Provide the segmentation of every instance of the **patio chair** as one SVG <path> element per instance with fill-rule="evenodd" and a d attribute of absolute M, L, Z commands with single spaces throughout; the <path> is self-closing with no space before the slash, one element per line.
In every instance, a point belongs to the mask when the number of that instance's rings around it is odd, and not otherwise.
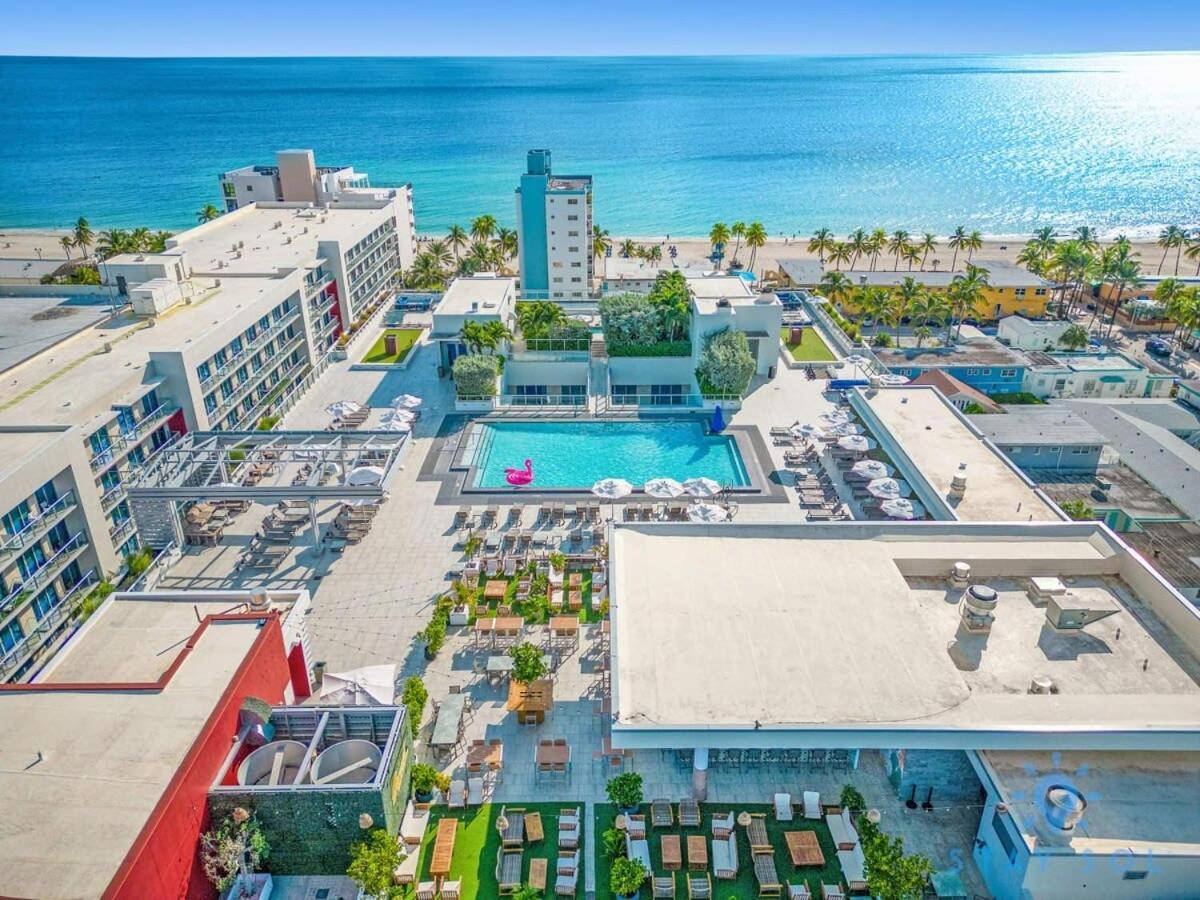
<path fill-rule="evenodd" d="M 732 809 L 725 813 L 714 813 L 711 825 L 713 838 L 717 840 L 723 840 L 728 839 L 734 830 L 735 824 L 735 814 Z"/>
<path fill-rule="evenodd" d="M 657 875 L 653 877 L 652 886 L 652 897 L 655 900 L 673 900 L 676 896 L 676 873 L 671 872 L 664 875 Z"/>
<path fill-rule="evenodd" d="M 626 834 L 625 838 L 627 857 L 640 861 L 648 874 L 651 870 L 652 866 L 648 841 L 644 840 L 636 840 L 632 839 Z"/>
<path fill-rule="evenodd" d="M 442 900 L 460 900 L 461 894 L 461 880 L 454 881 L 443 881 L 440 894 Z"/>
<path fill-rule="evenodd" d="M 713 838 L 711 842 L 712 851 L 711 856 L 713 873 L 717 879 L 728 880 L 737 879 L 739 866 L 738 844 L 736 835 L 732 832 L 724 839 Z"/>
<path fill-rule="evenodd" d="M 626 815 L 626 831 L 630 838 L 636 840 L 645 838 L 647 833 L 646 828 L 646 816 L 640 815 Z"/>
<path fill-rule="evenodd" d="M 555 896 L 562 896 L 575 897 L 577 890 L 579 873 L 577 869 L 568 873 L 563 873 L 557 874 L 555 884 Z"/>
<path fill-rule="evenodd" d="M 502 847 L 507 848 L 513 847 L 518 848 L 524 847 L 524 808 L 508 808 L 503 805 L 497 820 L 504 819 L 507 823 L 507 828 L 501 829 L 501 839 Z"/>
<path fill-rule="evenodd" d="M 845 900 L 845 894 L 840 884 L 833 884 L 821 883 L 821 896 L 822 900 Z"/>
<path fill-rule="evenodd" d="M 706 872 L 699 875 L 688 874 L 687 879 L 688 896 L 689 900 L 712 900 L 713 894 L 711 876 Z"/>
<path fill-rule="evenodd" d="M 652 801 L 651 806 L 651 814 L 652 826 L 655 828 L 662 828 L 671 827 L 674 823 L 674 815 L 670 802 L 665 799 L 657 799 Z M 595 582 L 593 580 L 593 591 Z"/>
<path fill-rule="evenodd" d="M 821 819 L 820 794 L 815 791 L 803 791 L 803 807 L 805 819 L 817 820 Z"/>
<path fill-rule="evenodd" d="M 771 853 L 773 849 L 768 836 L 765 821 L 765 815 L 761 813 L 751 814 L 751 820 L 746 832 L 752 853 Z"/>
<path fill-rule="evenodd" d="M 393 881 L 399 885 L 407 885 L 412 884 L 416 881 L 417 871 L 420 854 L 419 845 L 415 846 L 402 844 L 400 850 L 403 855 L 400 864 L 393 870 Z"/>
<path fill-rule="evenodd" d="M 510 555 L 505 558 L 504 563 L 503 573 L 505 577 L 515 577 L 518 564 L 518 561 L 516 557 Z"/>
<path fill-rule="evenodd" d="M 798 885 L 788 884 L 789 900 L 812 900 L 812 895 L 806 881 Z"/>
<path fill-rule="evenodd" d="M 773 798 L 775 817 L 778 822 L 793 821 L 793 810 L 791 796 L 789 793 L 775 793 Z"/>
<path fill-rule="evenodd" d="M 484 793 L 485 787 L 483 778 L 477 776 L 468 778 L 467 785 L 467 804 L 470 806 L 480 806 L 484 801 Z"/>
<path fill-rule="evenodd" d="M 697 801 L 692 798 L 683 798 L 679 803 L 679 822 L 681 827 L 700 827 L 701 821 L 700 807 Z"/>
<path fill-rule="evenodd" d="M 558 845 L 560 849 L 565 850 L 578 849 L 581 836 L 581 808 L 560 809 L 559 820 Z"/>
<path fill-rule="evenodd" d="M 416 900 L 435 900 L 437 886 L 435 882 L 422 882 L 417 885 L 415 894 Z"/>
<path fill-rule="evenodd" d="M 450 782 L 447 800 L 448 807 L 453 808 L 464 808 L 466 805 L 466 791 L 467 787 L 465 782 L 459 779 L 455 779 Z"/>

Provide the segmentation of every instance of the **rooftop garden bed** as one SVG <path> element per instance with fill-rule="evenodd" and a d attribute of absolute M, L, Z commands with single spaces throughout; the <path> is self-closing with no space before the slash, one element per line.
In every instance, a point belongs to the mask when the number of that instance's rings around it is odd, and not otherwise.
<path fill-rule="evenodd" d="M 691 354 L 690 336 L 690 294 L 684 275 L 677 270 L 659 274 L 649 295 L 621 294 L 603 298 L 599 305 L 603 329 L 610 356 L 686 356 Z M 671 349 L 656 349 L 667 344 Z"/>
<path fill-rule="evenodd" d="M 401 362 L 405 359 L 421 335 L 423 329 L 417 328 L 387 328 L 362 358 L 364 363 L 379 364 L 393 364 Z M 396 338 L 396 353 L 388 353 L 387 346 L 387 340 L 390 335 Z"/>
<path fill-rule="evenodd" d="M 794 361 L 801 362 L 824 362 L 835 361 L 836 357 L 815 328 L 808 327 L 800 331 L 801 340 L 795 343 L 791 342 L 792 333 L 793 329 L 784 326 L 781 330 L 781 340 Z"/>

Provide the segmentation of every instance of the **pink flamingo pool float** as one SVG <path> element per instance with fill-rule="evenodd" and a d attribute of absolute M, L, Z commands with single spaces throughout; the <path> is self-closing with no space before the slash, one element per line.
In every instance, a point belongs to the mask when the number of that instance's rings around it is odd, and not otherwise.
<path fill-rule="evenodd" d="M 510 485 L 517 486 L 524 486 L 533 483 L 533 476 L 532 463 L 530 459 L 525 459 L 524 464 L 524 469 L 510 467 L 505 470 L 505 476 L 506 480 Z"/>

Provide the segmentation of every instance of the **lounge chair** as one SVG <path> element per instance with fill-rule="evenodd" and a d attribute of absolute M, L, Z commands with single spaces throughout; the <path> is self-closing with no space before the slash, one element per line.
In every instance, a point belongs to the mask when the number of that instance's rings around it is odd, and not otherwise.
<path fill-rule="evenodd" d="M 435 882 L 422 882 L 417 885 L 415 893 L 416 900 L 435 900 L 437 890 L 437 886 Z"/>
<path fill-rule="evenodd" d="M 755 854 L 772 852 L 772 847 L 767 832 L 765 822 L 765 815 L 761 813 L 752 814 L 750 823 L 747 829 L 747 837 L 751 848 L 751 852 Z"/>
<path fill-rule="evenodd" d="M 688 896 L 689 900 L 712 900 L 713 896 L 711 876 L 706 872 L 701 875 L 694 875 L 690 874 L 687 876 Z"/>
<path fill-rule="evenodd" d="M 497 856 L 497 863 L 495 872 L 499 894 L 513 894 L 522 886 L 523 854 L 521 850 L 502 850 Z"/>
<path fill-rule="evenodd" d="M 813 791 L 803 791 L 803 799 L 804 819 L 820 820 L 821 816 L 820 797 L 819 792 Z"/>
<path fill-rule="evenodd" d="M 774 793 L 774 809 L 776 820 L 782 822 L 793 820 L 793 810 L 791 797 L 790 793 Z"/>
<path fill-rule="evenodd" d="M 502 807 L 498 819 L 503 818 L 507 823 L 507 827 L 501 833 L 502 846 L 506 848 L 521 848 L 524 844 L 524 808 L 514 808 L 510 810 L 506 807 Z"/>
<path fill-rule="evenodd" d="M 410 799 L 407 805 L 399 831 L 399 839 L 403 845 L 419 848 L 429 822 L 429 813 L 427 808 L 417 808 Z"/>
<path fill-rule="evenodd" d="M 711 826 L 713 839 L 722 840 L 728 839 L 733 832 L 736 823 L 735 814 L 732 809 L 725 813 L 714 813 Z"/>
<path fill-rule="evenodd" d="M 679 803 L 679 822 L 681 827 L 700 827 L 701 821 L 700 807 L 697 801 L 691 798 L 683 798 Z"/>
<path fill-rule="evenodd" d="M 556 865 L 555 896 L 575 896 L 577 888 L 580 865 L 580 851 L 578 849 L 569 853 L 560 853 Z"/>
<path fill-rule="evenodd" d="M 626 833 L 633 839 L 644 839 L 647 833 L 646 826 L 646 819 L 645 815 L 626 815 Z"/>
<path fill-rule="evenodd" d="M 461 894 L 461 880 L 454 881 L 443 881 L 440 894 L 442 900 L 460 900 Z"/>
<path fill-rule="evenodd" d="M 671 872 L 664 875 L 657 875 L 653 877 L 652 884 L 652 897 L 655 900 L 673 900 L 676 896 L 676 873 Z"/>
<path fill-rule="evenodd" d="M 657 799 L 652 801 L 651 806 L 651 814 L 652 826 L 655 828 L 662 828 L 671 827 L 674 823 L 674 817 L 672 808 L 670 802 L 665 799 Z M 593 577 L 593 591 L 596 591 L 596 583 Z"/>
<path fill-rule="evenodd" d="M 865 873 L 865 858 L 861 843 L 850 850 L 837 850 L 837 857 L 848 887 L 850 891 L 864 891 L 868 888 Z"/>
<path fill-rule="evenodd" d="M 821 896 L 822 900 L 845 900 L 845 894 L 840 884 L 831 884 L 821 883 Z"/>
<path fill-rule="evenodd" d="M 577 808 L 560 810 L 559 820 L 558 843 L 559 848 L 567 850 L 579 848 L 581 833 L 581 809 Z"/>
<path fill-rule="evenodd" d="M 758 897 L 777 897 L 782 896 L 783 886 L 779 878 L 772 853 L 758 853 L 753 855 L 753 866 L 755 877 L 759 887 Z"/>
<path fill-rule="evenodd" d="M 480 806 L 484 801 L 484 781 L 482 777 L 476 776 L 468 778 L 467 787 L 467 804 L 470 806 Z"/>
<path fill-rule="evenodd" d="M 713 873 L 717 879 L 732 880 L 737 878 L 739 866 L 738 847 L 736 834 L 731 833 L 724 839 L 713 838 L 711 843 L 712 849 L 711 857 Z"/>
<path fill-rule="evenodd" d="M 812 900 L 812 895 L 805 881 L 798 885 L 788 884 L 789 900 Z"/>
<path fill-rule="evenodd" d="M 400 863 L 393 872 L 393 879 L 396 884 L 401 885 L 413 884 L 416 879 L 420 854 L 420 846 L 410 846 L 402 845 L 400 852 L 405 854 Z"/>
<path fill-rule="evenodd" d="M 451 808 L 462 808 L 466 806 L 466 783 L 460 779 L 455 779 L 450 782 L 447 800 L 447 806 Z"/>

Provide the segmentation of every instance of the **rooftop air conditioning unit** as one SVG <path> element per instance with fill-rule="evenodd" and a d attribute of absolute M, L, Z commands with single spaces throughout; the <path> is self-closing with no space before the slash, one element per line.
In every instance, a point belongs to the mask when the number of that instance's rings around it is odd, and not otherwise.
<path fill-rule="evenodd" d="M 995 619 L 994 612 L 998 602 L 998 596 L 996 591 L 984 585 L 971 585 L 963 594 L 959 606 L 960 617 L 966 630 L 973 633 L 986 633 L 990 631 Z"/>
<path fill-rule="evenodd" d="M 240 249 L 244 248 L 244 241 L 239 241 L 238 244 L 238 248 Z"/>
<path fill-rule="evenodd" d="M 1118 612 L 1120 608 L 1116 601 L 1110 597 L 1102 595 L 1082 595 L 1071 592 L 1050 596 L 1047 601 L 1046 618 L 1049 625 L 1058 631 L 1075 631 Z"/>
<path fill-rule="evenodd" d="M 730 308 L 731 306 L 729 299 L 725 298 L 719 298 L 716 303 L 717 308 Z"/>
<path fill-rule="evenodd" d="M 231 252 L 236 252 L 238 249 L 238 243 L 234 242 L 231 247 Z"/>

